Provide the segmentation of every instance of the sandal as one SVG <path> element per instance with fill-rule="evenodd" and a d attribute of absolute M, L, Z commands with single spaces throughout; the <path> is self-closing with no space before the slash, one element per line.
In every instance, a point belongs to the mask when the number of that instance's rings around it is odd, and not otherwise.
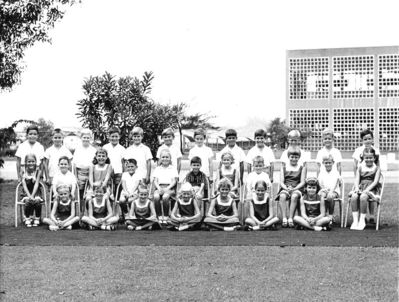
<path fill-rule="evenodd" d="M 295 224 L 294 226 L 294 223 L 292 219 L 288 219 L 288 227 L 290 228 L 294 228 Z"/>
<path fill-rule="evenodd" d="M 282 225 L 283 228 L 287 228 L 288 224 L 287 219 L 285 218 L 283 218 Z"/>

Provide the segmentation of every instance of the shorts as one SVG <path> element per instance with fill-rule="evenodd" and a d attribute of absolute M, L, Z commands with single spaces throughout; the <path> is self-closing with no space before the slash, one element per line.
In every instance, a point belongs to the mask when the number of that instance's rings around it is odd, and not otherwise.
<path fill-rule="evenodd" d="M 292 192 L 292 194 L 290 194 L 287 190 L 281 189 L 275 199 L 275 200 L 279 200 L 280 196 L 284 194 L 285 195 L 288 197 L 285 199 L 290 199 L 293 194 L 297 194 L 298 194 L 300 199 L 302 196 L 302 192 L 300 190 L 296 190 Z"/>
<path fill-rule="evenodd" d="M 133 200 L 138 198 L 138 194 L 136 194 L 138 193 L 130 194 L 127 192 L 123 190 L 120 195 L 120 196 L 119 200 L 124 202 L 128 202 L 130 204 Z"/>
<path fill-rule="evenodd" d="M 327 195 L 331 190 L 327 189 L 322 189 L 319 191 L 319 195 L 322 196 L 323 193 L 326 197 Z M 333 194 L 334 192 L 334 199 L 339 198 L 340 195 L 338 191 L 334 191 Z"/>

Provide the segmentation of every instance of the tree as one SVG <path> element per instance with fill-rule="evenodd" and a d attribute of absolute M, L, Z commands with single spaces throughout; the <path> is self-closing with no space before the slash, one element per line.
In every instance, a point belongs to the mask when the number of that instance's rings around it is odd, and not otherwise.
<path fill-rule="evenodd" d="M 21 73 L 23 69 L 22 60 L 26 49 L 38 41 L 45 42 L 52 42 L 47 32 L 54 27 L 55 22 L 63 17 L 64 13 L 64 7 L 68 4 L 72 5 L 74 0 L 32 0 L 14 1 L 6 0 L 1 2 L 0 17 L 0 30 L 1 34 L 0 51 L 0 89 L 11 89 L 15 84 L 19 82 Z"/>
<path fill-rule="evenodd" d="M 277 145 L 278 148 L 285 149 L 288 143 L 287 139 L 287 135 L 289 131 L 289 127 L 286 125 L 284 120 L 280 120 L 282 119 L 278 117 L 274 119 L 273 119 L 266 128 L 266 130 L 271 136 L 271 145 L 273 146 Z"/>
<path fill-rule="evenodd" d="M 52 142 L 52 133 L 54 129 L 54 123 L 48 120 L 47 122 L 44 118 L 39 118 L 36 124 L 38 126 L 39 130 L 39 134 L 38 141 L 43 145 L 45 149 L 51 146 Z"/>

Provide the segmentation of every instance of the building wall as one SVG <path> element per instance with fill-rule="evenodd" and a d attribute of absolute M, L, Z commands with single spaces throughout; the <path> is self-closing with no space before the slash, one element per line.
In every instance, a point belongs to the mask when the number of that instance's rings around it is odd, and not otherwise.
<path fill-rule="evenodd" d="M 359 134 L 362 129 L 368 128 L 374 132 L 375 138 L 375 145 L 384 151 L 398 151 L 399 135 L 399 46 L 392 46 L 388 47 L 341 48 L 333 49 L 293 50 L 287 51 L 286 108 L 286 117 L 290 126 L 303 131 L 309 131 L 313 134 L 304 142 L 304 149 L 315 150 L 322 148 L 321 132 L 327 127 L 332 128 L 336 136 L 336 145 L 339 149 L 348 151 L 353 150 L 361 144 Z"/>

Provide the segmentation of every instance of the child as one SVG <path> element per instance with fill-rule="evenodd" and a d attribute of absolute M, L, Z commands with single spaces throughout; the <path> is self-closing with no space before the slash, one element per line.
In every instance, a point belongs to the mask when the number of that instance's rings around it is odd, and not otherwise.
<path fill-rule="evenodd" d="M 70 166 L 70 162 L 68 157 L 66 156 L 61 156 L 59 159 L 58 165 L 59 169 L 54 176 L 52 183 L 52 187 L 54 196 L 52 197 L 56 198 L 57 196 L 57 188 L 61 185 L 65 185 L 69 187 L 71 191 L 71 195 L 74 200 L 76 190 L 77 182 L 75 175 L 71 172 L 69 170 Z"/>
<path fill-rule="evenodd" d="M 44 156 L 44 169 L 46 181 L 48 185 L 51 185 L 54 176 L 59 170 L 59 159 L 62 157 L 67 157 L 69 162 L 73 158 L 72 154 L 63 144 L 63 134 L 60 128 L 55 128 L 52 133 L 52 137 L 53 145 L 46 149 Z"/>
<path fill-rule="evenodd" d="M 172 159 L 172 166 L 176 169 L 178 173 L 180 173 L 181 167 L 181 161 L 182 155 L 179 147 L 173 144 L 174 137 L 174 133 L 172 129 L 168 128 L 162 131 L 161 138 L 164 143 L 158 148 L 157 152 L 157 156 L 158 160 L 160 159 L 160 155 L 162 150 L 167 150 L 170 152 Z"/>
<path fill-rule="evenodd" d="M 262 180 L 258 180 L 255 185 L 255 191 L 256 195 L 249 203 L 249 216 L 245 220 L 245 224 L 249 226 L 250 229 L 255 230 L 265 229 L 269 227 L 275 227 L 275 225 L 279 220 L 273 213 L 273 205 L 269 198 L 269 194 L 267 192 L 267 183 Z"/>
<path fill-rule="evenodd" d="M 116 195 L 116 191 L 121 180 L 122 175 L 123 171 L 123 157 L 125 150 L 125 148 L 119 144 L 120 136 L 120 132 L 119 128 L 115 127 L 108 128 L 108 138 L 109 142 L 102 147 L 108 152 L 109 159 L 113 169 L 111 177 L 114 188 L 114 195 Z M 115 196 L 117 200 L 120 196 Z"/>
<path fill-rule="evenodd" d="M 294 219 L 295 223 L 304 227 L 317 231 L 328 230 L 328 226 L 330 219 L 325 216 L 325 210 L 324 201 L 321 197 L 319 193 L 320 187 L 316 178 L 312 177 L 307 179 L 305 183 L 305 190 L 304 194 L 301 198 L 300 204 L 301 208 L 301 216 L 295 216 Z"/>
<path fill-rule="evenodd" d="M 290 228 L 294 227 L 293 218 L 295 212 L 297 208 L 298 202 L 302 195 L 301 191 L 305 185 L 306 167 L 299 164 L 299 160 L 301 156 L 301 151 L 299 147 L 288 147 L 288 156 L 289 160 L 288 164 L 281 166 L 280 190 L 276 198 L 280 203 L 282 214 L 282 226 L 285 227 L 289 226 Z M 288 221 L 287 218 L 287 210 L 289 210 Z M 286 204 L 287 200 L 289 204 L 288 209 Z"/>
<path fill-rule="evenodd" d="M 50 218 L 44 218 L 43 222 L 49 225 L 49 230 L 56 231 L 60 229 L 71 230 L 73 224 L 79 222 L 79 217 L 75 213 L 75 205 L 72 199 L 71 190 L 69 186 L 65 185 L 59 185 L 56 189 L 57 194 L 54 196 L 56 196 L 53 200 L 53 204 L 52 209 L 50 214 Z"/>
<path fill-rule="evenodd" d="M 40 196 L 41 192 L 40 182 L 41 172 L 37 165 L 37 160 L 36 155 L 32 153 L 33 154 L 27 154 L 24 158 L 24 170 L 21 181 L 23 187 L 22 200 L 25 204 L 24 216 L 24 222 L 27 227 L 35 226 L 33 227 L 40 226 L 41 209 L 43 200 Z"/>
<path fill-rule="evenodd" d="M 227 152 L 221 155 L 221 166 L 216 176 L 216 187 L 217 185 L 221 179 L 225 178 L 229 179 L 232 183 L 233 187 L 231 191 L 231 196 L 236 199 L 238 196 L 239 173 L 237 169 L 233 168 L 234 159 L 233 155 L 229 152 Z"/>
<path fill-rule="evenodd" d="M 179 231 L 187 230 L 192 229 L 199 225 L 201 220 L 201 213 L 197 203 L 195 200 L 193 192 L 193 187 L 189 183 L 185 183 L 181 188 L 179 197 L 172 210 L 171 215 L 171 224 Z"/>
<path fill-rule="evenodd" d="M 287 150 L 284 150 L 280 158 L 280 162 L 281 161 L 285 164 L 289 164 L 290 160 L 289 161 L 288 151 L 289 147 L 299 148 L 299 147 L 301 136 L 300 132 L 297 130 L 291 130 L 288 134 L 288 146 Z M 305 154 L 307 154 L 304 150 L 300 149 L 301 154 L 301 158 L 299 158 L 298 164 L 303 167 L 307 164 L 305 163 L 311 159 Z"/>
<path fill-rule="evenodd" d="M 219 195 L 211 201 L 209 209 L 207 213 L 204 221 L 207 226 L 217 229 L 227 231 L 233 231 L 239 228 L 239 224 L 238 213 L 237 208 L 235 203 L 229 194 L 233 185 L 228 179 L 223 179 L 219 182 L 218 187 Z"/>
<path fill-rule="evenodd" d="M 186 176 L 183 182 L 186 182 L 191 184 L 193 188 L 196 200 L 201 211 L 201 215 L 203 215 L 203 208 L 202 199 L 208 195 L 208 180 L 205 174 L 201 170 L 200 172 L 201 166 L 201 162 L 202 162 L 200 157 L 194 156 L 190 161 L 191 170 Z"/>
<path fill-rule="evenodd" d="M 121 180 L 122 186 L 122 191 L 120 195 L 119 204 L 122 212 L 122 216 L 126 219 L 129 211 L 129 205 L 138 197 L 137 192 L 138 187 L 140 182 L 140 178 L 135 172 L 137 168 L 137 163 L 135 159 L 128 159 L 126 162 L 126 172 L 123 172 Z"/>
<path fill-rule="evenodd" d="M 318 177 L 318 180 L 321 188 L 320 195 L 324 201 L 326 210 L 330 219 L 333 223 L 333 218 L 335 202 L 334 201 L 335 199 L 340 197 L 339 185 L 341 180 L 341 177 L 337 169 L 333 169 L 334 164 L 334 160 L 332 154 L 327 154 L 323 156 L 322 161 L 324 167 Z"/>
<path fill-rule="evenodd" d="M 340 176 L 341 174 L 341 165 L 342 159 L 341 152 L 337 149 L 333 147 L 334 135 L 332 130 L 327 128 L 322 132 L 323 143 L 324 147 L 318 151 L 316 158 L 316 162 L 318 163 L 318 169 L 317 174 L 318 176 L 321 170 L 321 169 L 325 169 L 323 164 L 322 166 L 323 158 L 327 156 L 331 156 L 334 166 L 333 164 L 333 169 L 338 171 Z"/>
<path fill-rule="evenodd" d="M 256 156 L 253 160 L 253 171 L 249 173 L 246 179 L 246 188 L 247 196 L 243 196 L 246 198 L 253 199 L 255 198 L 255 186 L 257 182 L 261 180 L 265 182 L 266 183 L 268 188 L 272 187 L 271 186 L 271 182 L 268 174 L 263 171 L 264 169 L 264 158 L 261 156 Z"/>
<path fill-rule="evenodd" d="M 79 187 L 80 202 L 80 215 L 82 216 L 86 207 L 85 204 L 84 194 L 85 186 L 89 179 L 89 169 L 91 165 L 97 149 L 90 145 L 90 141 L 92 137 L 91 131 L 87 129 L 83 129 L 81 132 L 81 137 L 82 145 L 75 150 L 73 160 L 73 172 L 77 179 Z"/>
<path fill-rule="evenodd" d="M 23 172 L 24 174 L 25 161 L 26 155 L 30 154 L 34 154 L 37 162 L 36 163 L 39 170 L 43 172 L 43 166 L 42 161 L 44 157 L 44 149 L 42 145 L 38 141 L 37 143 L 38 135 L 39 131 L 37 125 L 30 125 L 26 130 L 27 140 L 20 144 L 17 150 L 15 155 L 17 159 L 16 163 L 18 182 L 22 182 Z"/>
<path fill-rule="evenodd" d="M 139 127 L 135 127 L 131 132 L 131 136 L 133 141 L 133 144 L 125 150 L 125 152 L 123 156 L 124 160 L 134 158 L 137 162 L 137 170 L 136 172 L 143 180 L 145 184 L 149 184 L 150 179 L 151 167 L 151 163 L 152 155 L 150 149 L 146 145 L 142 144 L 143 135 L 144 135 L 143 129 Z"/>
<path fill-rule="evenodd" d="M 155 189 L 154 196 L 154 201 L 156 209 L 157 214 L 161 223 L 165 222 L 169 219 L 170 205 L 170 199 L 175 193 L 173 190 L 177 184 L 178 176 L 177 171 L 171 164 L 171 153 L 167 150 L 162 150 L 160 154 L 160 165 L 155 168 L 153 176 Z"/>
<path fill-rule="evenodd" d="M 222 160 L 221 159 L 221 155 L 222 155 L 227 152 L 229 152 L 233 155 L 234 159 L 234 164 L 233 162 L 232 167 L 238 171 L 239 171 L 240 179 L 240 184 L 242 184 L 243 183 L 244 165 L 245 158 L 246 156 L 243 150 L 236 144 L 237 138 L 237 132 L 233 129 L 228 129 L 225 133 L 226 142 L 226 146 L 218 153 L 217 158 L 221 165 Z"/>
<path fill-rule="evenodd" d="M 137 230 L 152 229 L 152 226 L 157 222 L 155 208 L 153 203 L 148 197 L 148 191 L 147 187 L 143 186 L 139 186 L 138 191 L 138 199 L 136 199 L 132 202 L 129 214 L 129 216 L 126 221 L 128 231 L 129 230 Z"/>
<path fill-rule="evenodd" d="M 256 143 L 256 145 L 250 149 L 247 155 L 246 159 L 247 165 L 247 170 L 249 174 L 252 170 L 252 164 L 255 157 L 259 156 L 263 157 L 266 167 L 266 171 L 269 176 L 269 179 L 272 180 L 273 178 L 273 162 L 275 158 L 273 151 L 265 145 L 266 136 L 266 132 L 262 129 L 255 130 L 254 136 Z"/>
<path fill-rule="evenodd" d="M 369 203 L 377 201 L 380 190 L 380 185 L 379 181 L 381 173 L 380 168 L 377 164 L 378 158 L 375 149 L 371 147 L 367 147 L 363 150 L 362 157 L 362 161 L 357 170 L 353 192 L 348 193 L 351 199 L 353 222 L 350 229 L 355 230 L 363 230 L 366 225 L 366 221 L 365 221 L 367 209 L 367 203 Z M 359 207 L 360 209 L 360 218 L 359 215 Z"/>
<path fill-rule="evenodd" d="M 202 165 L 201 170 L 208 178 L 211 182 L 213 179 L 213 170 L 212 163 L 213 153 L 212 149 L 204 145 L 204 141 L 206 137 L 205 132 L 203 129 L 199 129 L 195 130 L 194 135 L 195 145 L 189 152 L 188 158 L 191 160 L 193 157 L 197 156 L 202 159 L 201 160 Z"/>

